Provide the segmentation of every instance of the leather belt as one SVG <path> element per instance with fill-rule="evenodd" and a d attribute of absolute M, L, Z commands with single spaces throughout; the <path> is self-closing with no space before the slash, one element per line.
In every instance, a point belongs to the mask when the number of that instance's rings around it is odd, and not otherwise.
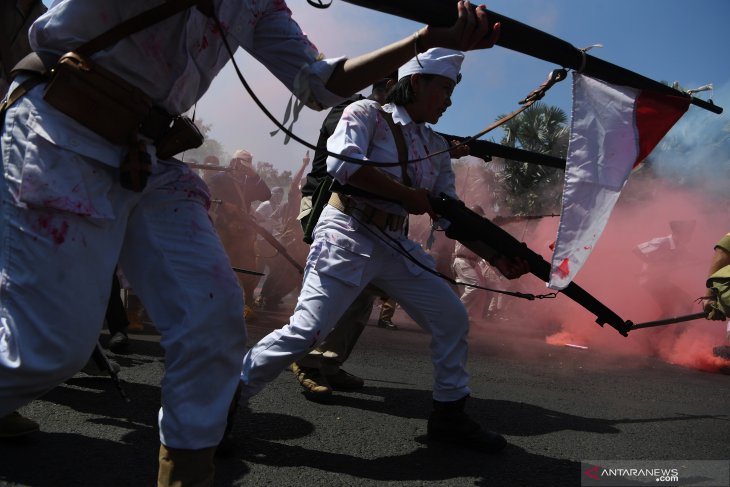
<path fill-rule="evenodd" d="M 22 74 L 27 74 L 32 77 L 24 82 L 8 95 L 8 99 L 1 108 L 8 109 L 13 103 L 36 85 L 51 80 L 51 69 L 59 62 L 59 57 L 46 53 L 32 52 L 26 56 L 13 68 L 11 73 L 12 77 Z M 156 143 L 160 141 L 168 131 L 175 117 L 166 112 L 163 108 L 153 105 L 146 95 L 141 95 L 150 107 L 149 111 L 138 119 L 139 125 L 138 130 L 140 134 L 152 140 Z M 134 103 L 135 99 L 125 100 L 123 91 L 117 98 L 127 101 L 131 104 Z M 126 132 L 121 138 L 127 139 Z M 107 73 L 108 77 L 117 76 Z M 124 81 L 119 82 L 123 84 L 128 84 Z"/>
<path fill-rule="evenodd" d="M 384 231 L 403 231 L 407 216 L 390 213 L 376 208 L 364 203 L 360 203 L 356 204 L 350 197 L 336 193 L 332 193 L 329 200 L 329 204 L 343 213 L 350 215 L 369 224 L 373 225 Z"/>

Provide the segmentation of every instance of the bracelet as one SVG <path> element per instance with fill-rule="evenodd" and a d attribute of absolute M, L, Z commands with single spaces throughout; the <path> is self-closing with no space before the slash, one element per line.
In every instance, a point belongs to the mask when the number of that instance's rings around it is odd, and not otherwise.
<path fill-rule="evenodd" d="M 421 47 L 419 35 L 419 31 L 414 32 L 414 44 L 415 58 L 419 66 L 419 67 L 424 68 L 423 67 L 419 60 L 418 55 L 421 51 Z"/>

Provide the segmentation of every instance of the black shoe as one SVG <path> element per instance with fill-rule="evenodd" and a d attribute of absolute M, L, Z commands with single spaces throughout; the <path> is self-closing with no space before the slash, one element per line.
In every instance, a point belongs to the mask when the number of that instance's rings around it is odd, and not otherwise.
<path fill-rule="evenodd" d="M 377 326 L 381 328 L 384 328 L 392 330 L 398 330 L 398 327 L 389 320 L 383 319 L 379 320 L 378 321 Z"/>
<path fill-rule="evenodd" d="M 342 369 L 340 369 L 334 374 L 324 376 L 331 389 L 339 391 L 350 391 L 359 390 L 364 387 L 364 380 L 361 378 L 349 373 Z"/>
<path fill-rule="evenodd" d="M 115 353 L 119 353 L 123 352 L 127 350 L 129 345 L 129 341 L 128 337 L 125 333 L 121 332 L 117 332 L 113 334 L 108 343 L 109 350 Z"/>
<path fill-rule="evenodd" d="M 507 443 L 505 439 L 497 433 L 482 429 L 480 425 L 471 419 L 463 410 L 466 397 L 458 401 L 448 402 L 442 402 L 434 401 L 434 409 L 428 420 L 427 433 L 429 440 L 444 442 L 488 453 L 497 453 L 504 449 Z"/>

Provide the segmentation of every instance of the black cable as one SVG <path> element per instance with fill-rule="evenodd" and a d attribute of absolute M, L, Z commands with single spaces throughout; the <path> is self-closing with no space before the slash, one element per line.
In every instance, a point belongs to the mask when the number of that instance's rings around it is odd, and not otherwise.
<path fill-rule="evenodd" d="M 317 151 L 317 147 L 311 143 L 304 140 L 289 130 L 281 123 L 277 120 L 257 97 L 245 79 L 234 57 L 234 53 L 230 46 L 226 37 L 226 32 L 217 17 L 213 14 L 213 18 L 219 30 L 222 34 L 221 38 L 228 53 L 239 80 L 249 95 L 266 116 L 286 135 L 308 148 Z M 481 137 L 500 125 L 501 124 L 493 124 L 480 132 L 459 142 L 456 146 L 451 146 L 423 157 L 407 160 L 404 164 L 409 164 L 421 161 L 431 157 L 447 153 L 454 149 L 465 145 Z M 382 167 L 395 167 L 403 164 L 400 162 L 388 162 L 356 159 L 346 155 L 331 152 L 326 150 L 327 155 L 331 156 L 343 161 L 363 166 Z M 531 105 L 525 104 L 508 117 L 511 118 L 530 106 Z M 321 7 L 315 5 L 310 1 L 309 3 L 318 8 L 328 8 L 319 0 L 317 0 Z M 506 121 L 507 117 L 503 120 Z"/>
<path fill-rule="evenodd" d="M 413 256 L 402 246 L 401 242 L 396 239 L 379 227 L 376 226 L 380 232 L 397 245 L 397 247 L 393 245 L 373 230 L 368 223 L 362 221 L 352 214 L 347 214 L 352 218 L 366 228 L 369 232 L 382 241 L 392 249 L 402 255 L 422 269 L 455 285 L 462 285 L 493 292 L 529 300 L 532 301 L 536 299 L 549 299 L 556 298 L 558 293 L 554 292 L 546 294 L 537 295 L 529 293 L 525 293 L 495 289 L 466 283 L 453 279 L 425 265 Z M 355 207 L 355 210 L 362 212 L 363 211 Z"/>

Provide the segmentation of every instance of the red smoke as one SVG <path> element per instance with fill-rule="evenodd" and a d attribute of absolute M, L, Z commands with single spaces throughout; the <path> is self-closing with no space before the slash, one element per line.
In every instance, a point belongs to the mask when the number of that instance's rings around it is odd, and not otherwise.
<path fill-rule="evenodd" d="M 576 277 L 575 282 L 597 298 L 624 319 L 639 323 L 699 312 L 702 308 L 695 300 L 704 295 L 706 278 L 715 243 L 730 230 L 728 223 L 728 208 L 706 200 L 703 193 L 679 189 L 658 181 L 635 178 L 625 188 L 604 232 L 585 266 Z M 519 324 L 520 328 L 529 327 L 546 337 L 546 343 L 561 345 L 568 343 L 585 346 L 602 353 L 654 356 L 673 364 L 714 372 L 723 367 L 730 367 L 730 362 L 714 356 L 712 352 L 713 347 L 730 344 L 726 341 L 725 322 L 701 320 L 631 331 L 625 338 L 607 325 L 603 328 L 595 324 L 595 317 L 567 297 L 559 295 L 556 299 L 529 302 L 505 296 L 506 308 L 503 315 Z M 671 234 L 669 222 L 673 220 L 696 220 L 694 232 L 680 255 L 655 271 L 642 271 L 642 262 L 633 250 L 642 242 Z M 505 229 L 549 261 L 552 253 L 548 246 L 555 240 L 558 218 L 547 218 L 534 223 L 524 222 L 507 225 Z M 549 293 L 544 283 L 529 274 L 516 281 L 500 281 L 499 286 L 537 294 Z M 662 293 L 642 282 L 648 280 L 661 283 Z"/>

